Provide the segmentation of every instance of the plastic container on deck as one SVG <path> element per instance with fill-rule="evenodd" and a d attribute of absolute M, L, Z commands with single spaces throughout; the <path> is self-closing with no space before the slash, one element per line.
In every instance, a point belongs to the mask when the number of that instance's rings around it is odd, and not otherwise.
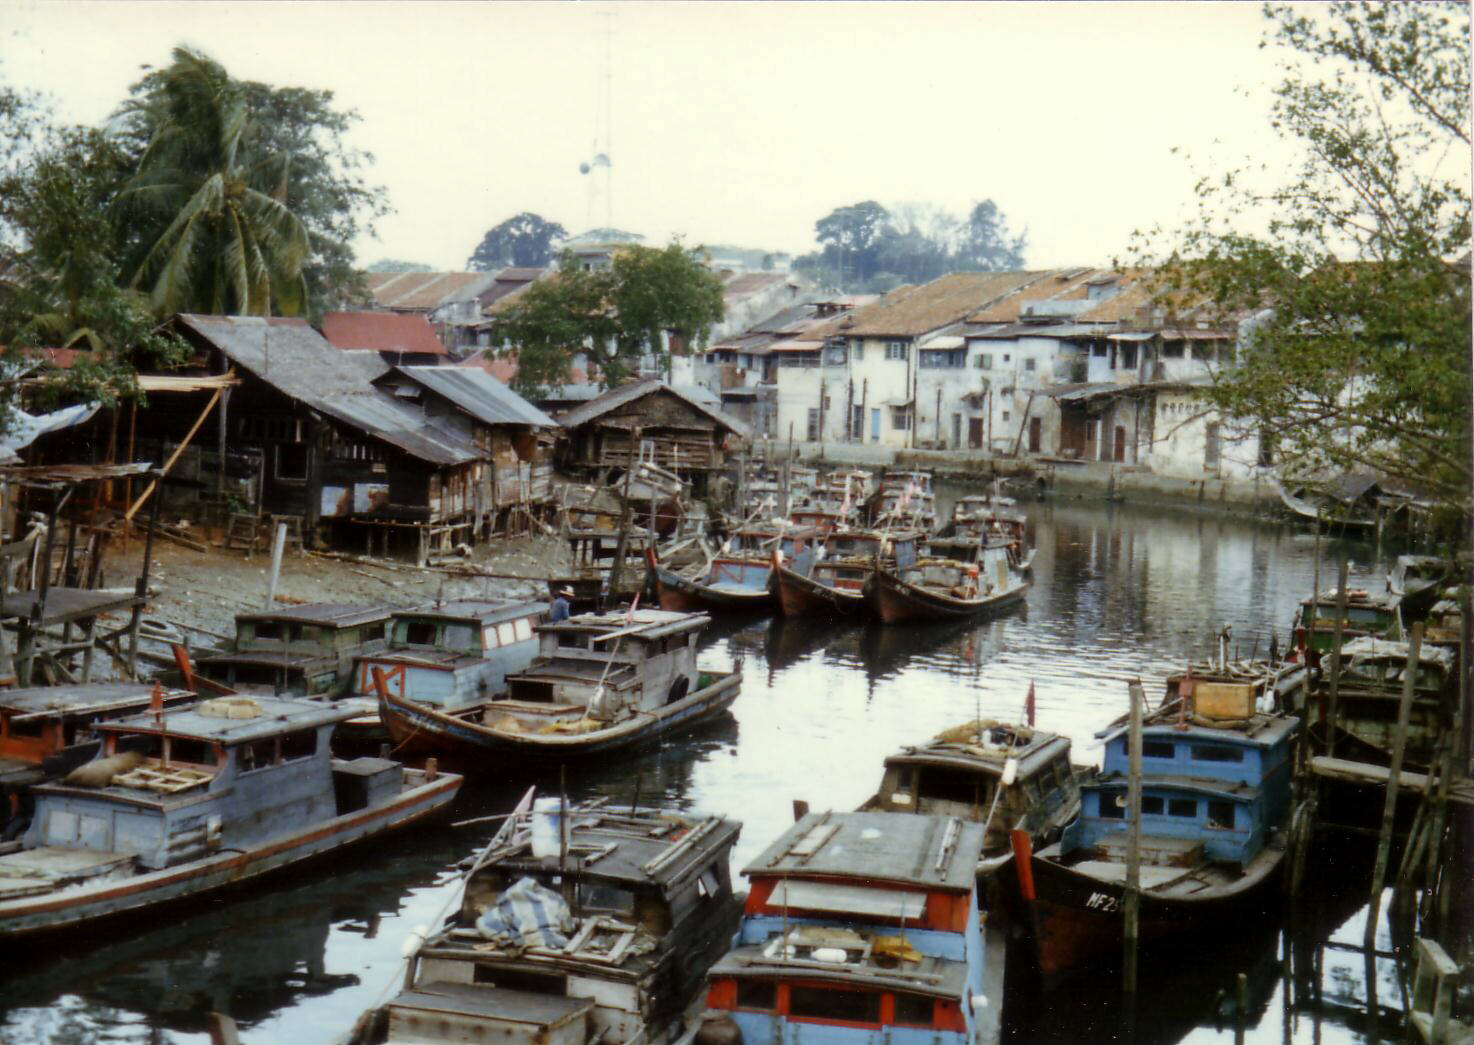
<path fill-rule="evenodd" d="M 535 859 L 558 855 L 561 849 L 561 801 L 558 796 L 538 798 L 534 800 L 532 810 L 531 837 L 532 854 Z"/>

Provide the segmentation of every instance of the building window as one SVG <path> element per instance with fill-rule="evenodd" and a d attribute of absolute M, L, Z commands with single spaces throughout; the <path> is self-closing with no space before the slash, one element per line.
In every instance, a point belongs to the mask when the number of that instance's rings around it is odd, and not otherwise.
<path fill-rule="evenodd" d="M 1224 746 L 1212 746 L 1194 745 L 1193 750 L 1193 758 L 1198 761 L 1229 762 L 1238 763 L 1243 761 L 1243 749 Z"/>
<path fill-rule="evenodd" d="M 1196 799 L 1174 798 L 1168 801 L 1168 814 L 1173 817 L 1196 818 L 1197 814 L 1197 803 Z"/>
<path fill-rule="evenodd" d="M 276 479 L 288 481 L 305 481 L 307 477 L 307 447 L 303 444 L 276 444 Z"/>
<path fill-rule="evenodd" d="M 1007 409 L 1002 412 L 1002 422 L 1005 423 L 1009 422 L 1010 418 L 1010 413 Z"/>
<path fill-rule="evenodd" d="M 1174 758 L 1174 751 L 1175 745 L 1169 741 L 1144 741 L 1142 747 L 1142 755 L 1146 758 L 1153 758 L 1170 759 Z"/>
<path fill-rule="evenodd" d="M 807 411 L 807 440 L 810 442 L 817 442 L 819 433 L 819 409 L 810 407 Z"/>
<path fill-rule="evenodd" d="M 992 355 L 989 353 L 983 353 L 975 358 L 975 367 L 979 369 L 992 369 Z"/>
<path fill-rule="evenodd" d="M 1036 360 L 1031 357 L 1024 360 L 1024 369 L 1027 371 L 1034 371 L 1036 368 Z"/>
<path fill-rule="evenodd" d="M 1002 361 L 1005 365 L 1010 362 L 1011 358 L 1010 354 L 1005 353 L 1002 357 Z"/>
<path fill-rule="evenodd" d="M 1124 819 L 1124 794 L 1120 792 L 1100 792 L 1099 797 L 1099 814 L 1102 818 L 1117 819 Z"/>
<path fill-rule="evenodd" d="M 892 407 L 892 428 L 899 431 L 905 431 L 910 429 L 910 414 L 909 407 Z"/>
<path fill-rule="evenodd" d="M 1141 806 L 1141 813 L 1144 815 L 1161 815 L 1163 811 L 1163 799 L 1159 796 L 1142 796 L 1140 800 Z"/>
<path fill-rule="evenodd" d="M 859 361 L 863 360 L 864 356 L 864 343 L 862 339 L 855 339 L 853 346 L 853 356 L 854 360 Z"/>
<path fill-rule="evenodd" d="M 907 359 L 907 345 L 903 342 L 897 341 L 886 342 L 886 354 L 885 358 L 888 360 L 903 360 Z"/>
<path fill-rule="evenodd" d="M 847 360 L 847 351 L 843 345 L 830 347 L 825 350 L 825 363 L 831 365 L 844 365 Z"/>

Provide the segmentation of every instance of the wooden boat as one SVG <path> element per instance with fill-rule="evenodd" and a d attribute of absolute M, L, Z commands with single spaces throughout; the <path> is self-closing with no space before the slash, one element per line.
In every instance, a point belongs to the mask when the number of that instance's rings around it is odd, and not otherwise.
<path fill-rule="evenodd" d="M 1347 589 L 1345 605 L 1345 616 L 1342 621 L 1342 643 L 1364 636 L 1397 640 L 1404 636 L 1400 596 L 1390 592 L 1374 595 L 1363 589 Z M 1318 595 L 1302 599 L 1292 627 L 1295 649 L 1307 648 L 1314 656 L 1312 660 L 1331 651 L 1334 641 L 1338 594 L 1334 588 Z"/>
<path fill-rule="evenodd" d="M 323 603 L 310 603 L 236 615 L 236 638 L 228 650 L 197 657 L 196 669 L 202 677 L 234 692 L 272 693 L 332 699 L 349 693 L 354 677 L 353 664 L 357 655 L 380 651 L 386 646 L 386 633 L 391 611 L 386 607 Z"/>
<path fill-rule="evenodd" d="M 875 615 L 885 623 L 966 617 L 1009 609 L 1021 603 L 1029 587 L 1028 581 L 1014 573 L 1008 564 L 1007 546 L 985 545 L 979 549 L 980 562 L 964 563 L 948 559 L 920 559 L 905 568 L 875 570 L 865 585 L 865 596 Z"/>
<path fill-rule="evenodd" d="M 1249 903 L 1276 884 L 1287 842 L 1292 751 L 1300 719 L 1256 710 L 1252 684 L 1203 678 L 1182 687 L 1182 695 L 1146 717 L 1142 733 L 1140 923 L 1143 939 L 1190 930 L 1243 912 Z M 1082 786 L 1082 812 L 1060 839 L 1016 863 L 1019 894 L 1034 909 L 1039 968 L 1047 984 L 1098 955 L 1120 952 L 1128 825 L 1127 801 L 1128 727 L 1120 720 L 1100 734 L 1106 748 L 1100 776 Z"/>
<path fill-rule="evenodd" d="M 1034 549 L 1028 547 L 1025 518 L 1012 509 L 1015 502 L 1012 498 L 989 495 L 967 495 L 954 503 L 952 516 L 927 543 L 927 554 L 972 561 L 978 542 L 1003 542 L 1008 545 L 1010 565 L 1018 572 L 1031 571 Z"/>
<path fill-rule="evenodd" d="M 19 850 L 0 855 L 0 938 L 71 928 L 108 916 L 131 913 L 247 881 L 423 818 L 450 802 L 460 785 L 459 776 L 410 770 L 383 759 L 333 760 L 328 747 L 333 728 L 352 713 L 323 702 L 261 696 L 215 698 L 172 710 L 162 709 L 97 725 L 104 741 L 100 756 L 60 781 L 35 787 L 36 814 Z"/>
<path fill-rule="evenodd" d="M 156 693 L 166 709 L 198 699 L 187 689 L 160 690 L 150 683 L 89 683 L 58 686 L 0 690 L 0 839 L 11 841 L 31 822 L 31 787 L 62 776 L 96 756 L 102 740 L 92 726 L 99 721 L 127 716 L 148 708 Z"/>
<path fill-rule="evenodd" d="M 1002 999 L 1004 939 L 999 923 L 980 917 L 976 871 L 983 843 L 983 825 L 948 817 L 875 812 L 808 813 L 744 870 L 751 886 L 733 949 L 712 968 L 705 1020 L 694 1041 L 701 1045 L 735 1042 L 753 1045 L 822 1041 L 834 1045 L 888 1041 L 967 1045 L 997 1042 Z"/>
<path fill-rule="evenodd" d="M 706 616 L 640 608 L 627 613 L 581 615 L 539 627 L 540 654 L 526 671 L 508 676 L 506 696 L 445 709 L 396 696 L 385 687 L 379 693 L 380 713 L 397 748 L 408 756 L 438 756 L 462 766 L 499 771 L 514 763 L 548 768 L 569 759 L 605 753 L 639 744 L 669 731 L 694 725 L 726 709 L 740 692 L 741 670 L 722 672 L 700 670 L 696 664 L 695 641 L 710 619 Z"/>
<path fill-rule="evenodd" d="M 658 602 L 662 609 L 685 613 L 768 612 L 777 607 L 777 594 L 773 566 L 773 553 L 776 548 L 786 559 L 794 553 L 796 542 L 811 541 L 817 534 L 812 530 L 786 527 L 771 529 L 764 527 L 746 527 L 731 534 L 720 552 L 704 567 L 700 564 L 682 572 L 661 565 L 653 550 L 647 553 L 647 569 L 654 582 Z"/>
<path fill-rule="evenodd" d="M 541 1042 L 568 1044 L 642 1045 L 687 1040 L 698 1019 L 706 971 L 728 947 L 742 907 L 733 894 L 728 859 L 741 827 L 737 822 L 664 810 L 615 808 L 595 802 L 560 810 L 557 798 L 550 807 L 519 815 L 471 864 L 459 909 L 411 957 L 403 991 L 360 1021 L 351 1045 L 390 1043 Z M 559 846 L 559 822 L 566 812 L 566 846 Z"/>
<path fill-rule="evenodd" d="M 876 527 L 919 530 L 927 534 L 936 529 L 937 519 L 930 475 L 924 472 L 886 472 L 877 491 L 866 503 L 865 514 L 868 525 Z"/>
<path fill-rule="evenodd" d="M 393 613 L 388 648 L 356 658 L 352 704 L 360 713 L 338 731 L 352 730 L 354 740 L 377 740 L 389 737 L 379 720 L 378 697 L 372 669 L 380 668 L 390 691 L 405 699 L 442 708 L 461 706 L 504 692 L 507 676 L 529 667 L 540 648 L 534 632 L 547 610 L 547 603 L 531 601 L 465 599 Z"/>
<path fill-rule="evenodd" d="M 978 873 L 986 878 L 1012 857 L 1011 829 L 1027 831 L 1036 849 L 1057 841 L 1064 827 L 1080 813 L 1080 777 L 1086 771 L 1076 771 L 1070 762 L 1071 741 L 1066 737 L 1024 725 L 979 719 L 947 730 L 925 743 L 905 747 L 886 758 L 880 789 L 859 808 L 863 810 L 959 817 L 984 824 L 985 832 Z"/>
<path fill-rule="evenodd" d="M 779 606 L 785 616 L 796 617 L 813 616 L 858 618 L 872 615 L 864 594 L 865 585 L 879 564 L 908 566 L 916 561 L 916 548 L 919 535 L 914 532 L 890 533 L 874 530 L 843 529 L 830 532 L 822 543 L 795 551 L 790 563 L 777 562 L 775 568 Z"/>
<path fill-rule="evenodd" d="M 1343 531 L 1364 532 L 1374 530 L 1376 526 L 1376 517 L 1366 505 L 1342 500 L 1308 485 L 1301 484 L 1289 487 L 1280 486 L 1279 495 L 1283 505 L 1295 518 L 1310 524 Z"/>

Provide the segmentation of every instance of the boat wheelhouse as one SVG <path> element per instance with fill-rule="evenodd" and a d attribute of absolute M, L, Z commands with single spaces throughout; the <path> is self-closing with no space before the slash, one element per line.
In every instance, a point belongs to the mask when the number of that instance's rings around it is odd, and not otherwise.
<path fill-rule="evenodd" d="M 386 688 L 379 693 L 380 713 L 399 749 L 410 755 L 434 755 L 453 759 L 460 765 L 500 769 L 510 761 L 549 765 L 559 759 L 601 753 L 642 742 L 674 728 L 687 728 L 727 708 L 740 692 L 741 672 L 706 671 L 697 666 L 696 645 L 710 618 L 706 615 L 637 608 L 627 613 L 584 614 L 539 627 L 540 652 L 528 669 L 508 676 L 505 696 L 444 709 L 399 697 Z"/>
<path fill-rule="evenodd" d="M 982 825 L 955 818 L 875 812 L 808 813 L 744 871 L 751 886 L 733 949 L 711 969 L 707 1017 L 695 1041 L 704 1045 L 740 1040 L 745 1045 L 801 1045 L 919 1041 L 948 1045 L 996 1041 L 1003 979 L 1003 933 L 979 912 L 976 871 L 984 834 Z"/>
<path fill-rule="evenodd" d="M 1011 498 L 988 495 L 967 495 L 954 503 L 952 516 L 927 543 L 927 555 L 972 561 L 980 543 L 1003 543 L 1008 545 L 1010 564 L 1016 571 L 1027 571 L 1032 567 L 1033 549 L 1028 547 L 1025 518 L 1011 508 L 1015 503 Z"/>
<path fill-rule="evenodd" d="M 334 760 L 328 747 L 333 728 L 352 712 L 321 702 L 286 697 L 218 697 L 170 710 L 159 704 L 151 712 L 97 724 L 104 741 L 99 756 L 59 781 L 35 787 L 35 815 L 19 850 L 0 855 L 0 937 L 61 929 L 236 884 L 424 817 L 454 798 L 461 778 L 433 770 L 413 771 L 385 759 Z"/>
<path fill-rule="evenodd" d="M 1293 746 L 1301 721 L 1295 717 L 1256 711 L 1253 685 L 1221 680 L 1199 678 L 1146 718 L 1142 731 L 1140 852 L 1141 930 L 1144 937 L 1188 930 L 1211 919 L 1228 917 L 1273 883 L 1286 850 Z M 1021 898 L 1036 905 L 1038 963 L 1046 981 L 1054 980 L 1093 957 L 1120 948 L 1129 824 L 1127 803 L 1129 730 L 1122 720 L 1100 733 L 1106 748 L 1100 774 L 1081 788 L 1082 811 L 1059 840 L 1017 865 Z"/>
<path fill-rule="evenodd" d="M 953 559 L 922 558 L 905 567 L 876 569 L 866 583 L 865 597 L 875 616 L 886 623 L 966 617 L 983 613 L 1007 610 L 1022 603 L 1030 583 L 1012 569 L 1007 545 L 986 543 L 976 547 L 976 561 L 964 562 Z"/>
<path fill-rule="evenodd" d="M 660 563 L 652 549 L 647 556 L 648 571 L 653 575 L 658 602 L 662 609 L 678 612 L 764 612 L 777 607 L 777 595 L 773 559 L 775 549 L 786 560 L 794 555 L 797 545 L 811 543 L 819 537 L 816 529 L 785 526 L 779 528 L 745 527 L 733 532 L 716 555 L 707 562 L 678 570 Z"/>
<path fill-rule="evenodd" d="M 1343 642 L 1362 636 L 1400 640 L 1403 636 L 1401 597 L 1392 593 L 1372 594 L 1365 590 L 1348 589 L 1342 626 Z M 1328 654 L 1333 647 L 1338 598 L 1336 589 L 1331 589 L 1316 597 L 1302 599 L 1294 623 L 1294 633 L 1297 637 L 1296 646 L 1302 642 L 1317 654 Z"/>
<path fill-rule="evenodd" d="M 147 709 L 158 687 L 151 683 L 89 683 L 83 684 L 0 690 L 0 837 L 10 841 L 30 821 L 30 787 L 59 777 L 96 756 L 101 741 L 94 724 Z M 190 690 L 159 690 L 158 700 L 170 708 L 197 699 Z"/>
<path fill-rule="evenodd" d="M 983 824 L 986 830 L 980 872 L 989 873 L 1012 855 L 1011 830 L 1026 830 L 1037 849 L 1056 841 L 1065 826 L 1080 814 L 1080 778 L 1070 762 L 1071 741 L 1066 737 L 1027 726 L 980 719 L 948 729 L 923 744 L 907 746 L 886 758 L 879 791 L 860 807 L 864 810 L 958 817 Z"/>
<path fill-rule="evenodd" d="M 785 616 L 861 617 L 870 615 L 864 595 L 865 585 L 879 565 L 902 569 L 916 561 L 919 535 L 914 531 L 893 533 L 877 530 L 841 529 L 830 533 L 821 543 L 796 550 L 790 562 L 780 563 L 776 571 L 779 605 Z"/>
<path fill-rule="evenodd" d="M 228 651 L 199 656 L 195 668 L 205 679 L 238 692 L 263 692 L 331 699 L 348 693 L 352 688 L 354 659 L 361 654 L 383 650 L 391 611 L 386 607 L 325 603 L 310 603 L 236 615 L 236 638 Z"/>
<path fill-rule="evenodd" d="M 479 856 L 467 876 L 461 908 L 413 955 L 403 991 L 370 1017 L 356 1043 L 501 1041 L 625 1045 L 676 1041 L 699 1016 L 705 973 L 729 945 L 741 908 L 733 893 L 728 860 L 741 827 L 736 821 L 594 803 L 567 808 L 566 847 L 559 844 L 558 810 L 522 815 Z M 550 816 L 551 845 L 542 849 L 536 817 Z"/>

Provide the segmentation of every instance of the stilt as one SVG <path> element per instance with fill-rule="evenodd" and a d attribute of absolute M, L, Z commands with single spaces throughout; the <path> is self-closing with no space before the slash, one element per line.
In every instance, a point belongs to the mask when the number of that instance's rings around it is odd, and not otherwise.
<path fill-rule="evenodd" d="M 1140 821 L 1142 758 L 1142 710 L 1145 698 L 1140 681 L 1134 681 L 1130 688 L 1128 794 L 1128 831 L 1126 853 L 1126 875 L 1123 903 L 1123 989 L 1126 995 L 1123 1004 L 1134 1010 L 1137 986 L 1140 895 Z"/>
<path fill-rule="evenodd" d="M 1423 622 L 1417 622 L 1412 628 L 1404 677 L 1403 691 L 1400 699 L 1385 801 L 1373 875 L 1364 940 L 1364 947 L 1370 951 L 1374 947 L 1379 916 L 1381 896 L 1384 885 L 1392 835 L 1394 817 L 1406 742 L 1410 709 L 1413 698 L 1423 631 Z"/>
<path fill-rule="evenodd" d="M 1326 734 L 1326 755 L 1334 758 L 1336 723 L 1338 719 L 1338 703 L 1343 635 L 1346 612 L 1348 573 L 1348 564 L 1344 545 L 1340 552 L 1338 568 L 1338 582 L 1336 604 L 1336 619 L 1333 624 L 1332 652 L 1326 720 L 1322 723 Z M 1319 593 L 1315 597 L 1315 603 L 1319 602 Z"/>

